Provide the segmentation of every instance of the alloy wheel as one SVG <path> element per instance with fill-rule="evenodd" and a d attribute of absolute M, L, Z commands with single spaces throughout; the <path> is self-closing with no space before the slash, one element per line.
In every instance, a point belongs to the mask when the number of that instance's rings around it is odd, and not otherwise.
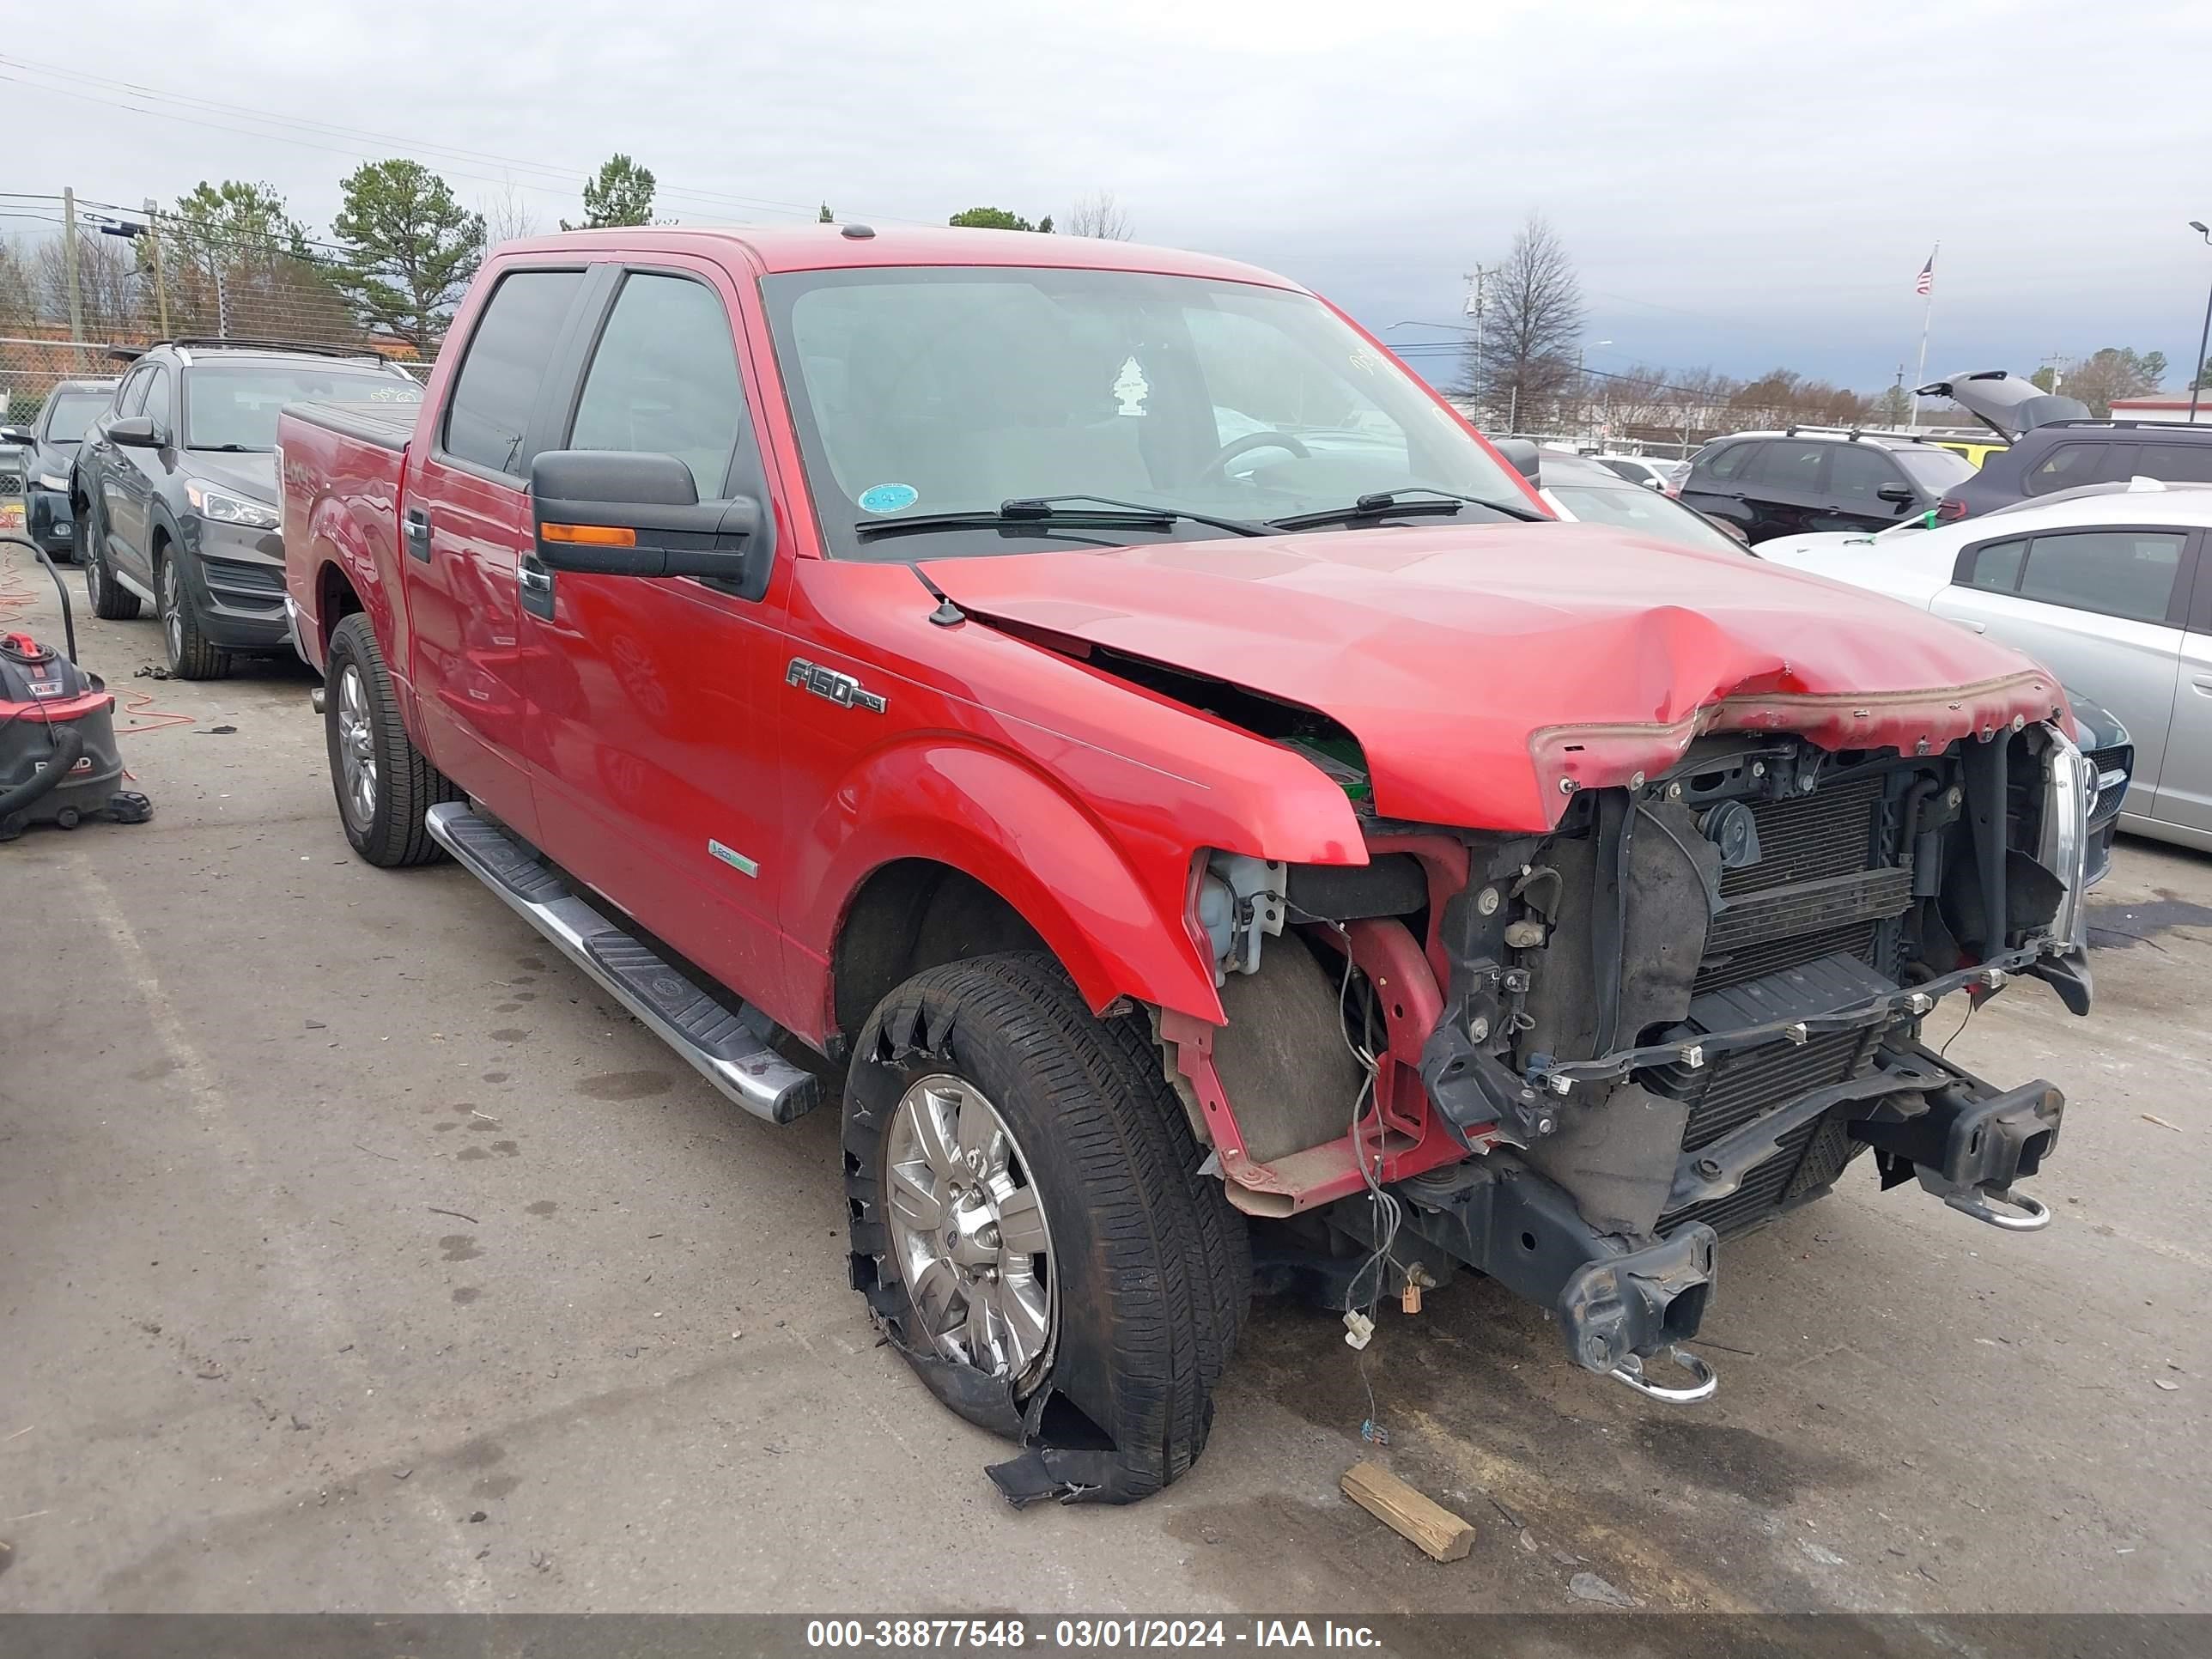
<path fill-rule="evenodd" d="M 184 623 L 182 611 L 183 598 L 176 557 L 173 556 L 162 561 L 161 586 L 161 609 L 169 664 L 173 670 L 181 668 L 185 648 Z"/>
<path fill-rule="evenodd" d="M 346 662 L 338 680 L 336 716 L 343 797 L 348 813 L 358 828 L 366 830 L 372 822 L 376 809 L 377 775 L 375 750 L 364 682 L 357 664 Z"/>
<path fill-rule="evenodd" d="M 912 1083 L 896 1105 L 884 1144 L 886 1210 L 898 1267 L 920 1321 L 940 1355 L 994 1376 L 1007 1376 L 1017 1395 L 1035 1383 L 1048 1366 L 1059 1311 L 1050 1231 L 1042 1200 L 1012 1133 L 992 1103 L 974 1085 L 948 1074 L 935 1074 Z"/>

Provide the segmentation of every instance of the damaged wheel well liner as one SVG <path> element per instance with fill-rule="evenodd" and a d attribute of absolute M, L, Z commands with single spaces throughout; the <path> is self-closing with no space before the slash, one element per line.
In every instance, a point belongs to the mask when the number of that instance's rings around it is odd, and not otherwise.
<path fill-rule="evenodd" d="M 1021 1442 L 1020 1455 L 988 1471 L 1011 1500 L 1133 1502 L 1173 1481 L 1200 1455 L 1211 1423 L 1211 1394 L 1233 1350 L 1251 1288 L 1249 1240 L 1216 1182 L 1198 1173 L 1198 1149 L 1159 1071 L 1145 1021 L 1133 1015 L 1098 1019 L 1052 958 L 1032 951 L 938 965 L 903 982 L 873 1012 L 861 1032 L 846 1089 L 842 1137 L 853 1278 L 877 1322 L 936 1395 L 971 1421 Z M 890 1248 L 882 1165 L 884 1136 L 901 1096 L 917 1079 L 935 1072 L 968 1080 L 992 1103 L 1024 1152 L 1051 1228 L 1059 1322 L 1049 1365 L 1026 1399 L 1016 1399 L 1011 1380 L 935 1357 Z"/>

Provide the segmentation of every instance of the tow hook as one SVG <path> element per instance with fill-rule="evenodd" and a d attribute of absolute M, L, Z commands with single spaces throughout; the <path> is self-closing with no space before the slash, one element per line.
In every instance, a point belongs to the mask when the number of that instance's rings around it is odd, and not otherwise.
<path fill-rule="evenodd" d="M 2007 1188 L 1994 1189 L 1973 1188 L 1945 1194 L 1946 1205 L 1980 1221 L 2004 1230 L 2024 1232 L 2039 1231 L 2049 1225 L 2053 1217 L 2049 1208 L 2036 1199 Z M 2019 1213 L 2010 1213 L 1991 1207 L 1993 1202 L 2014 1207 Z"/>
<path fill-rule="evenodd" d="M 1717 1389 L 1717 1376 L 1701 1358 L 1676 1345 L 1658 1350 L 1654 1358 L 1662 1354 L 1695 1380 L 1690 1387 L 1668 1387 L 1651 1382 L 1646 1375 L 1643 1358 L 1632 1353 L 1607 1374 L 1649 1398 L 1668 1403 L 1694 1404 L 1711 1399 Z"/>

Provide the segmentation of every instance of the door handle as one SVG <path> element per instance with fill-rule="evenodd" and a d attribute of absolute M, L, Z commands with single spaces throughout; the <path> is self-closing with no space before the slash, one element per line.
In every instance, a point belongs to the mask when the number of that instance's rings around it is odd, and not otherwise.
<path fill-rule="evenodd" d="M 1981 621 L 1967 618 L 1954 618 L 1960 625 L 1978 634 L 1986 634 L 1986 623 Z"/>
<path fill-rule="evenodd" d="M 419 561 L 427 562 L 431 558 L 431 521 L 428 508 L 411 507 L 406 509 L 404 517 L 404 531 L 409 553 Z"/>
<path fill-rule="evenodd" d="M 2212 696 L 2212 676 L 2200 675 L 2193 677 L 2191 684 L 2194 690 L 2203 695 Z"/>
<path fill-rule="evenodd" d="M 555 574 L 532 553 L 526 550 L 517 558 L 516 574 L 520 606 L 525 611 L 550 622 L 555 618 Z"/>

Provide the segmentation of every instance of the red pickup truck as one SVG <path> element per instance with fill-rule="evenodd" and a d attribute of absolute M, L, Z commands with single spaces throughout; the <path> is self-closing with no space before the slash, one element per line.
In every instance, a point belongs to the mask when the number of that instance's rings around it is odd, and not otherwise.
<path fill-rule="evenodd" d="M 467 295 L 421 407 L 295 405 L 279 428 L 289 611 L 301 653 L 325 673 L 329 761 L 344 833 L 376 865 L 455 858 L 740 1106 L 780 1124 L 817 1103 L 817 1074 L 787 1059 L 794 1040 L 840 1070 L 853 1282 L 887 1334 L 946 1403 L 1022 1444 L 993 1474 L 1009 1496 L 1134 1499 L 1176 1479 L 1199 1454 L 1251 1290 L 1251 1232 L 1364 1343 L 1378 1299 L 1479 1270 L 1549 1310 L 1572 1362 L 1662 1400 L 1704 1398 L 1713 1376 L 1687 1348 L 1712 1288 L 1717 1241 L 1827 1191 L 1856 1156 L 1988 1224 L 2032 1231 L 2049 1212 L 2015 1186 L 2054 1146 L 2063 1101 L 2049 1083 L 1984 1084 L 1919 1040 L 1936 1001 L 2036 975 L 2085 1012 L 2080 902 L 2093 776 L 2051 677 L 1995 643 L 1862 592 L 1758 563 L 1551 520 L 1518 471 L 1344 315 L 1291 282 L 1224 260 L 1074 238 L 842 226 L 755 231 L 631 228 L 506 245 Z"/>

